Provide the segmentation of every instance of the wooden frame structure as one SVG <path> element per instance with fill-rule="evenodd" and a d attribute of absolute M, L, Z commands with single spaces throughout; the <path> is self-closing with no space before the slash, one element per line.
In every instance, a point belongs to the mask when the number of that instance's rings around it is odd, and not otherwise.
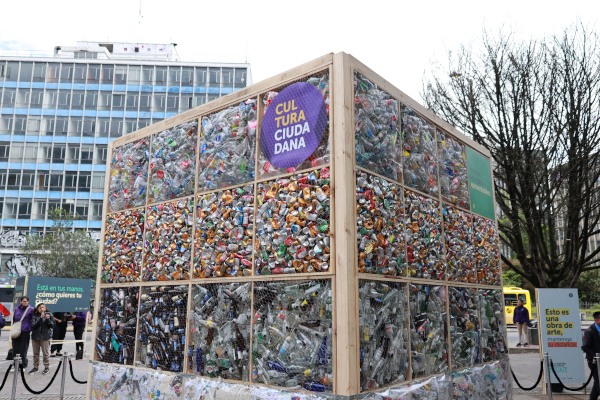
<path fill-rule="evenodd" d="M 359 321 L 359 281 L 363 280 L 406 283 L 406 298 L 408 298 L 408 284 L 442 286 L 447 290 L 449 286 L 458 287 L 501 290 L 502 286 L 496 286 L 450 281 L 446 278 L 441 280 L 359 273 L 358 268 L 356 205 L 356 184 L 355 171 L 360 170 L 389 181 L 386 177 L 356 166 L 355 157 L 354 88 L 354 74 L 356 70 L 401 103 L 462 143 L 489 159 L 491 169 L 491 155 L 489 151 L 465 136 L 389 83 L 355 58 L 345 53 L 326 55 L 303 65 L 261 82 L 115 140 L 109 144 L 103 213 L 102 241 L 105 237 L 107 216 L 111 214 L 108 202 L 112 155 L 115 148 L 146 138 L 189 121 L 198 120 L 200 129 L 203 116 L 209 115 L 251 98 L 255 98 L 258 106 L 257 138 L 260 133 L 263 113 L 262 98 L 268 91 L 283 87 L 298 80 L 324 71 L 329 74 L 330 89 L 329 128 L 330 152 L 329 161 L 317 168 L 329 167 L 331 171 L 331 194 L 330 227 L 331 249 L 330 268 L 325 272 L 303 274 L 257 275 L 253 264 L 251 276 L 244 276 L 182 280 L 157 283 L 163 285 L 189 285 L 189 297 L 194 284 L 207 284 L 229 282 L 248 282 L 271 281 L 331 279 L 333 292 L 333 393 L 342 396 L 352 396 L 361 393 Z M 96 333 L 99 320 L 98 313 L 101 290 L 111 288 L 156 286 L 157 282 L 113 283 L 102 283 L 101 277 L 104 242 L 101 242 L 95 297 L 98 301 L 93 322 L 93 338 L 92 349 L 96 347 Z M 415 191 L 418 195 L 436 200 L 441 210 L 443 199 L 439 189 L 437 197 Z M 260 152 L 260 139 L 256 138 L 255 169 L 258 176 L 258 160 Z M 451 356 L 450 333 L 447 332 L 448 364 L 452 369 Z M 212 191 L 199 191 L 198 186 L 198 170 L 196 170 L 196 188 L 193 198 Z M 246 184 L 255 184 L 275 179 L 272 175 L 266 179 L 256 176 L 255 180 Z M 449 310 L 450 302 L 446 301 L 446 327 L 450 322 Z M 312 170 L 307 170 L 278 175 L 277 178 Z M 88 383 L 92 377 L 92 368 L 90 364 Z M 188 373 L 186 356 L 184 373 Z M 248 370 L 252 372 L 252 356 Z M 505 328 L 503 312 L 501 324 Z M 461 210 L 475 215 L 471 210 Z M 197 216 L 194 206 L 194 222 Z M 192 306 L 188 301 L 188 313 Z M 91 357 L 96 357 L 93 349 Z M 261 385 L 258 381 L 251 385 Z M 135 353 L 137 358 L 137 339 Z M 402 188 L 402 182 L 396 182 Z"/>

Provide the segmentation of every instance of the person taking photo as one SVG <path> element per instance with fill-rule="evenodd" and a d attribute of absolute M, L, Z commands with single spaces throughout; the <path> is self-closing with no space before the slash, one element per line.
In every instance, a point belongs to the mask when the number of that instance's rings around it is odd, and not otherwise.
<path fill-rule="evenodd" d="M 41 349 L 43 356 L 44 369 L 43 374 L 47 374 L 49 371 L 49 352 L 52 335 L 52 331 L 55 324 L 55 320 L 52 314 L 46 308 L 44 303 L 37 303 L 31 322 L 32 329 L 31 340 L 33 345 L 34 361 L 33 369 L 28 373 L 31 374 L 38 372 L 40 349 Z"/>

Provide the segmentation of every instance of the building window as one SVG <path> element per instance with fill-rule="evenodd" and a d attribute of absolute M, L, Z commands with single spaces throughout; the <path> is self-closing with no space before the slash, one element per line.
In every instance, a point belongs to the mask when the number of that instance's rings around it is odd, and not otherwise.
<path fill-rule="evenodd" d="M 102 201 L 91 200 L 91 207 L 90 220 L 98 221 L 102 219 L 102 205 L 103 207 Z"/>
<path fill-rule="evenodd" d="M 92 182 L 91 172 L 80 171 L 79 173 L 78 186 L 78 191 L 83 192 L 89 192 L 91 187 L 91 180 Z"/>
<path fill-rule="evenodd" d="M 11 89 L 5 88 L 3 93 L 2 100 L 2 106 L 5 108 L 10 108 L 14 107 L 16 100 L 16 91 L 15 89 Z"/>
<path fill-rule="evenodd" d="M 35 171 L 31 170 L 24 170 L 22 174 L 21 190 L 33 190 L 35 185 L 35 181 L 36 175 Z"/>
<path fill-rule="evenodd" d="M 54 117 L 50 117 L 48 118 L 44 118 L 42 119 L 41 130 L 41 134 L 46 135 L 53 135 L 54 131 L 55 122 Z"/>
<path fill-rule="evenodd" d="M 27 108 L 29 104 L 30 96 L 30 89 L 19 89 L 17 90 L 16 101 L 16 105 L 15 103 L 16 108 Z"/>
<path fill-rule="evenodd" d="M 83 220 L 87 220 L 88 214 L 89 204 L 88 200 L 77 200 L 76 203 L 76 207 L 75 211 L 78 217 L 78 219 Z"/>
<path fill-rule="evenodd" d="M 77 172 L 75 171 L 67 171 L 65 172 L 64 185 L 64 190 L 67 191 L 75 191 L 77 187 Z"/>
<path fill-rule="evenodd" d="M 167 81 L 167 67 L 156 67 L 155 76 L 155 83 L 158 85 L 165 85 Z"/>
<path fill-rule="evenodd" d="M 139 119 L 138 124 L 138 129 L 142 129 L 150 125 L 151 123 L 150 119 Z"/>
<path fill-rule="evenodd" d="M 74 69 L 74 64 L 61 64 L 61 69 L 60 82 L 65 83 L 71 83 L 73 79 Z"/>
<path fill-rule="evenodd" d="M 63 184 L 63 175 L 54 174 L 50 174 L 52 175 L 49 175 L 49 187 L 51 191 L 58 191 L 62 190 Z"/>
<path fill-rule="evenodd" d="M 4 134 L 10 134 L 14 123 L 14 119 L 10 116 L 4 116 L 0 115 L 0 132 Z"/>
<path fill-rule="evenodd" d="M 233 86 L 234 79 L 233 74 L 233 69 L 231 68 L 223 68 L 222 73 L 222 78 L 221 83 L 222 87 L 232 88 Z"/>
<path fill-rule="evenodd" d="M 137 94 L 128 94 L 127 97 L 127 110 L 134 111 L 136 111 L 138 107 L 139 95 Z"/>
<path fill-rule="evenodd" d="M 48 190 L 49 182 L 49 176 L 48 172 L 40 171 L 38 171 L 37 175 L 36 190 L 40 191 L 44 191 Z"/>
<path fill-rule="evenodd" d="M 66 146 L 64 145 L 59 144 L 55 144 L 52 150 L 52 162 L 55 163 L 64 163 L 66 154 Z"/>
<path fill-rule="evenodd" d="M 92 119 L 88 118 L 85 118 L 83 122 L 83 136 L 93 136 L 95 135 L 96 127 L 96 122 L 95 118 L 92 117 Z"/>
<path fill-rule="evenodd" d="M 68 117 L 58 117 L 56 118 L 55 129 L 55 134 L 59 136 L 66 135 L 68 130 Z"/>
<path fill-rule="evenodd" d="M 156 111 L 164 111 L 164 110 L 166 103 L 166 96 L 163 94 L 155 93 L 154 95 L 154 99 L 153 110 Z"/>
<path fill-rule="evenodd" d="M 17 135 L 23 135 L 26 133 L 27 123 L 27 118 L 25 117 L 15 117 L 14 122 L 14 134 Z"/>
<path fill-rule="evenodd" d="M 208 76 L 207 68 L 203 67 L 196 67 L 195 70 L 195 77 L 194 86 L 205 87 L 207 82 L 207 74 Z"/>
<path fill-rule="evenodd" d="M 193 67 L 182 67 L 181 80 L 181 85 L 184 86 L 192 86 L 193 82 Z"/>
<path fill-rule="evenodd" d="M 66 211 L 70 214 L 73 215 L 75 215 L 75 200 L 71 199 L 63 199 L 62 205 L 62 209 Z"/>
<path fill-rule="evenodd" d="M 16 219 L 17 217 L 18 205 L 18 200 L 13 198 L 7 198 L 5 201 L 4 205 L 3 216 L 4 219 Z"/>
<path fill-rule="evenodd" d="M 101 110 L 110 110 L 111 102 L 112 97 L 111 94 L 104 93 L 100 93 L 98 96 L 98 109 Z"/>
<path fill-rule="evenodd" d="M 28 118 L 27 127 L 27 135 L 39 135 L 41 123 L 41 117 L 37 116 L 31 116 Z"/>
<path fill-rule="evenodd" d="M 7 190 L 17 190 L 20 188 L 21 182 L 21 171 L 8 171 Z"/>
<path fill-rule="evenodd" d="M 107 137 L 109 136 L 110 128 L 110 119 L 108 118 L 99 118 L 98 121 L 98 128 L 97 132 L 99 137 Z"/>
<path fill-rule="evenodd" d="M 0 142 L 0 162 L 7 162 L 9 157 L 10 149 L 10 143 L 6 142 Z"/>
<path fill-rule="evenodd" d="M 140 97 L 139 103 L 140 105 L 140 111 L 150 111 L 151 105 L 152 95 L 148 95 L 142 94 Z"/>
<path fill-rule="evenodd" d="M 129 66 L 128 79 L 128 84 L 139 84 L 141 79 L 141 66 Z"/>
<path fill-rule="evenodd" d="M 243 88 L 247 86 L 246 71 L 245 69 L 235 69 L 235 87 L 238 88 Z"/>
<path fill-rule="evenodd" d="M 206 103 L 206 95 L 204 94 L 200 94 L 198 95 L 194 95 L 193 100 L 192 98 L 192 103 L 191 107 L 193 108 L 204 104 Z"/>
<path fill-rule="evenodd" d="M 115 84 L 125 84 L 127 79 L 127 66 L 116 66 L 115 69 Z"/>
<path fill-rule="evenodd" d="M 32 212 L 32 219 L 45 219 L 46 213 L 46 207 L 47 205 L 46 200 L 34 200 Z"/>
<path fill-rule="evenodd" d="M 0 169 L 0 190 L 4 190 L 5 186 L 6 186 L 8 173 L 6 170 L 2 171 Z"/>
<path fill-rule="evenodd" d="M 69 121 L 68 135 L 71 136 L 80 136 L 82 130 L 83 120 L 81 117 L 71 117 Z"/>
<path fill-rule="evenodd" d="M 71 93 L 69 92 L 59 92 L 58 95 L 58 104 L 60 108 L 68 108 L 70 104 Z"/>
<path fill-rule="evenodd" d="M 105 174 L 106 173 L 94 172 L 92 179 L 92 192 L 104 192 L 105 178 Z"/>
<path fill-rule="evenodd" d="M 47 66 L 46 63 L 44 63 L 36 62 L 34 66 L 33 75 L 33 82 L 44 82 L 46 75 Z"/>
<path fill-rule="evenodd" d="M 152 85 L 153 83 L 154 71 L 154 67 L 152 66 L 143 66 L 142 71 L 142 85 Z"/>
<path fill-rule="evenodd" d="M 49 63 L 47 67 L 46 80 L 47 83 L 57 83 L 58 81 L 60 64 L 56 63 Z"/>
<path fill-rule="evenodd" d="M 46 90 L 44 97 L 43 104 L 43 108 L 52 109 L 56 108 L 56 106 L 58 102 L 58 92 L 55 90 Z"/>
<path fill-rule="evenodd" d="M 208 84 L 209 82 L 209 87 L 219 87 L 220 85 L 220 81 L 221 69 L 219 68 L 211 68 L 209 69 L 209 73 L 208 75 L 209 79 Z"/>
<path fill-rule="evenodd" d="M 10 156 L 9 160 L 12 162 L 21 162 L 22 160 L 23 155 L 24 151 L 24 143 L 13 143 L 11 147 Z"/>
<path fill-rule="evenodd" d="M 125 119 L 125 124 L 124 133 L 131 133 L 137 130 L 137 121 L 134 119 Z"/>
<path fill-rule="evenodd" d="M 113 137 L 118 137 L 122 136 L 123 132 L 123 122 L 122 120 L 112 119 L 110 123 L 110 136 Z"/>
<path fill-rule="evenodd" d="M 92 164 L 93 160 L 93 152 L 94 150 L 93 145 L 83 144 L 82 144 L 80 156 L 81 164 Z"/>
<path fill-rule="evenodd" d="M 86 81 L 87 64 L 77 64 L 75 65 L 74 74 L 74 82 L 77 83 L 85 83 Z M 79 53 L 74 53 L 77 54 Z"/>
<path fill-rule="evenodd" d="M 99 82 L 101 74 L 101 66 L 99 65 L 89 65 L 88 68 L 87 79 L 87 83 L 97 84 Z"/>
<path fill-rule="evenodd" d="M 104 65 L 102 66 L 101 79 L 101 83 L 104 84 L 112 84 L 113 79 L 114 67 L 115 66 Z"/>
<path fill-rule="evenodd" d="M 171 111 L 174 112 L 178 111 L 179 105 L 179 94 L 177 93 L 170 93 L 167 98 L 167 111 Z"/>
<path fill-rule="evenodd" d="M 70 144 L 67 149 L 67 155 L 66 162 L 70 164 L 78 164 L 78 161 L 80 157 L 80 149 L 79 144 Z"/>
<path fill-rule="evenodd" d="M 38 154 L 39 146 L 36 144 L 27 143 L 24 149 L 24 158 L 23 162 L 28 163 L 36 163 L 38 159 Z"/>
<path fill-rule="evenodd" d="M 43 103 L 44 94 L 43 90 L 39 89 L 32 89 L 30 100 L 30 104 L 31 108 L 40 108 Z"/>
<path fill-rule="evenodd" d="M 30 200 L 21 200 L 19 207 L 18 217 L 23 219 L 27 219 L 31 217 L 32 205 L 32 201 Z"/>
<path fill-rule="evenodd" d="M 120 94 L 113 94 L 112 99 L 112 103 L 113 109 L 117 110 L 118 109 L 123 109 L 124 105 L 125 96 Z"/>
<path fill-rule="evenodd" d="M 103 145 L 97 145 L 96 149 L 94 150 L 96 151 L 95 162 L 97 164 L 105 164 L 107 160 L 107 146 Z"/>
<path fill-rule="evenodd" d="M 31 82 L 33 69 L 33 63 L 31 62 L 21 62 L 20 74 L 19 79 L 20 82 Z"/>
<path fill-rule="evenodd" d="M 181 67 L 169 67 L 169 78 L 168 85 L 171 86 L 180 86 L 181 76 Z"/>
<path fill-rule="evenodd" d="M 85 91 L 73 91 L 72 96 L 71 104 L 71 108 L 79 110 L 83 109 L 84 102 L 85 96 Z"/>
<path fill-rule="evenodd" d="M 96 109 L 98 104 L 98 94 L 96 93 L 92 93 L 88 92 L 85 97 L 85 109 Z"/>

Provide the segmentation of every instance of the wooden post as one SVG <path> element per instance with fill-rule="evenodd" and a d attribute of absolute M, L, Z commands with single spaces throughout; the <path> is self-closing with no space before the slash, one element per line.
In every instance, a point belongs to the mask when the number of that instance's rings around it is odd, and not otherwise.
<path fill-rule="evenodd" d="M 336 266 L 335 285 L 337 334 L 336 373 L 334 378 L 337 382 L 337 394 L 348 396 L 358 394 L 360 387 L 358 334 L 358 287 L 356 253 L 355 181 L 354 166 L 354 125 L 352 121 L 353 95 L 352 89 L 353 74 L 347 53 L 334 54 L 333 73 L 333 107 L 335 111 L 333 123 L 333 162 L 335 166 L 335 191 L 337 202 L 334 213 L 336 256 Z"/>

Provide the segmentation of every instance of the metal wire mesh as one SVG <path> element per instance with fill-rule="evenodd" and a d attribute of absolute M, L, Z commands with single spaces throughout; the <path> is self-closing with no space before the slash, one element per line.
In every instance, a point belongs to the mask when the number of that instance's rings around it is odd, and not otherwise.
<path fill-rule="evenodd" d="M 407 276 L 404 234 L 405 205 L 403 199 L 402 190 L 397 184 L 389 182 L 381 178 L 357 169 L 356 174 L 356 198 L 358 257 L 358 271 L 362 273 L 369 273 Z"/>
<path fill-rule="evenodd" d="M 110 171 L 111 176 L 109 186 L 108 198 L 109 210 L 113 212 L 144 205 L 146 201 L 148 174 L 148 163 L 150 138 L 145 138 L 135 142 L 129 143 L 114 149 L 111 162 Z"/>
<path fill-rule="evenodd" d="M 261 275 L 312 272 L 324 272 L 329 270 L 330 244 L 329 230 L 330 224 L 330 172 L 328 168 L 322 169 L 258 184 L 256 228 L 257 237 L 255 245 L 256 252 L 255 256 L 256 272 Z"/>
<path fill-rule="evenodd" d="M 437 153 L 436 146 L 435 127 L 407 106 L 401 105 L 402 130 L 403 144 L 404 184 L 422 192 L 437 197 L 439 188 L 438 185 L 438 173 L 436 157 Z"/>
<path fill-rule="evenodd" d="M 148 202 L 152 203 L 164 201 L 176 198 L 194 195 L 197 151 L 197 121 L 191 121 L 153 135 L 150 159 L 150 173 Z"/>
<path fill-rule="evenodd" d="M 503 317 L 504 309 L 502 300 L 503 298 L 502 291 L 498 289 L 479 289 L 481 317 L 481 337 L 482 357 L 484 362 L 500 359 L 508 355 L 506 328 L 503 322 Z"/>
<path fill-rule="evenodd" d="M 144 209 L 136 209 L 106 216 L 105 223 L 105 233 L 102 260 L 102 270 L 101 275 L 103 283 L 122 283 L 139 281 L 143 258 L 143 225 L 146 213 Z"/>
<path fill-rule="evenodd" d="M 401 383 L 407 379 L 409 362 L 408 343 L 408 304 L 406 296 L 406 283 L 372 281 L 359 279 L 359 313 L 361 389 L 366 390 L 389 385 Z"/>
<path fill-rule="evenodd" d="M 188 346 L 188 372 L 194 373 L 213 378 L 233 379 L 243 381 L 249 381 L 250 328 L 251 308 L 251 282 L 244 283 L 210 284 L 194 285 L 192 292 L 193 297 L 191 314 L 189 319 L 190 323 L 191 341 Z"/>
<path fill-rule="evenodd" d="M 187 317 L 188 285 L 179 286 L 159 286 L 143 287 L 142 289 L 139 319 L 137 356 L 135 365 L 156 369 L 177 372 L 183 371 L 184 354 Z"/>
<path fill-rule="evenodd" d="M 474 288 L 454 287 L 449 287 L 450 329 L 450 336 L 452 348 L 452 369 L 458 369 L 473 366 L 481 362 L 479 332 L 480 327 L 479 316 L 480 310 L 478 289 Z"/>
<path fill-rule="evenodd" d="M 331 280 L 323 280 L 305 281 L 256 282 L 254 289 L 254 304 L 253 360 L 252 381 L 271 385 L 287 387 L 301 387 L 309 391 L 331 392 L 333 387 L 332 316 L 332 299 Z"/>
<path fill-rule="evenodd" d="M 446 249 L 446 256 L 448 280 L 469 283 L 477 283 L 477 274 L 475 268 L 475 260 L 473 247 L 472 216 L 468 213 L 451 206 L 443 203 L 444 234 Z"/>
<path fill-rule="evenodd" d="M 98 321 L 96 335 L 95 360 L 104 362 L 131 365 L 133 365 L 135 344 L 138 306 L 139 288 L 133 287 L 128 288 L 102 289 L 99 304 Z"/>
<path fill-rule="evenodd" d="M 252 98 L 202 118 L 202 130 L 199 142 L 199 191 L 207 191 L 247 183 L 255 178 L 255 159 L 257 112 L 256 99 Z"/>
<path fill-rule="evenodd" d="M 494 285 L 501 286 L 501 281 L 500 254 L 498 243 L 498 239 L 495 222 L 473 214 L 473 242 L 475 254 L 475 262 L 477 273 L 477 281 L 481 284 Z"/>
<path fill-rule="evenodd" d="M 440 188 L 443 201 L 453 204 L 465 209 L 470 209 L 470 197 L 468 183 L 468 174 L 466 162 L 466 146 L 460 143 L 451 136 L 437 129 L 437 141 L 438 159 L 440 166 Z"/>
<path fill-rule="evenodd" d="M 196 217 L 194 265 L 193 277 L 198 278 L 238 276 L 246 276 L 251 275 L 254 216 L 254 185 L 246 185 L 246 186 L 199 196 L 197 206 Z"/>
<path fill-rule="evenodd" d="M 402 155 L 399 108 L 398 101 L 369 80 L 361 74 L 354 71 L 354 111 L 356 164 L 398 182 L 402 182 Z"/>
<path fill-rule="evenodd" d="M 189 274 L 191 255 L 193 216 L 193 199 L 189 198 L 167 203 L 164 203 L 149 207 L 146 224 L 146 235 L 144 245 L 146 251 L 142 273 L 143 281 L 164 281 L 189 279 Z"/>
<path fill-rule="evenodd" d="M 445 310 L 446 286 L 418 285 L 410 283 L 409 294 L 411 346 L 411 366 L 413 379 L 440 373 L 448 370 L 447 354 L 448 350 L 447 337 L 447 315 Z"/>

